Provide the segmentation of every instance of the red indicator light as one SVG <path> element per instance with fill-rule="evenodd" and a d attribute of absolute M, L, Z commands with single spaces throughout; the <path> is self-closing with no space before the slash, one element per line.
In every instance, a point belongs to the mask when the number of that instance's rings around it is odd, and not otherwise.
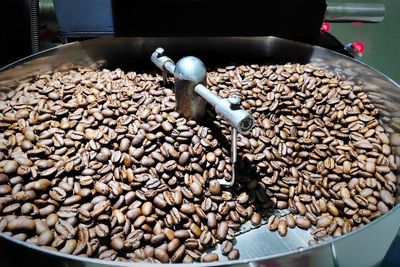
<path fill-rule="evenodd" d="M 351 46 L 352 46 L 352 48 L 358 53 L 362 53 L 360 54 L 364 53 L 365 49 L 365 46 L 363 42 L 357 41 L 358 42 L 353 42 Z"/>
<path fill-rule="evenodd" d="M 330 31 L 331 27 L 329 23 L 327 22 L 323 22 L 322 26 L 321 27 L 321 31 L 328 32 Z"/>

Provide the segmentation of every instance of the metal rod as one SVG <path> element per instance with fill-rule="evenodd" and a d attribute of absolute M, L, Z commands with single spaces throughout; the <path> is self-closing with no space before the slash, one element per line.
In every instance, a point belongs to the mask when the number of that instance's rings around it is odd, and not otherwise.
<path fill-rule="evenodd" d="M 330 22 L 361 22 L 378 23 L 384 21 L 385 9 L 385 5 L 378 3 L 330 3 L 329 1 L 326 11 L 324 20 Z"/>
<path fill-rule="evenodd" d="M 232 106 L 228 99 L 223 99 L 219 97 L 213 93 L 207 88 L 201 84 L 197 84 L 194 91 L 207 101 L 210 104 L 215 108 L 217 114 L 221 115 L 232 127 L 236 129 L 241 133 L 246 133 L 251 130 L 254 125 L 254 120 L 252 116 L 246 111 L 242 109 L 232 109 Z"/>
<path fill-rule="evenodd" d="M 235 183 L 235 178 L 236 174 L 235 171 L 235 167 L 237 159 L 237 136 L 238 132 L 237 129 L 232 127 L 231 138 L 231 155 L 232 173 L 232 178 L 230 182 L 231 186 Z"/>

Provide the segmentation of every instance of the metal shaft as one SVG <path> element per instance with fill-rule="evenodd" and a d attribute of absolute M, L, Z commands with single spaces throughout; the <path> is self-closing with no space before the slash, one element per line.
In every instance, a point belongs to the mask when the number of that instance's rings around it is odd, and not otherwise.
<path fill-rule="evenodd" d="M 232 127 L 238 130 L 238 132 L 243 133 L 250 131 L 254 124 L 254 120 L 252 116 L 246 111 L 242 109 L 233 109 L 231 103 L 229 103 L 228 99 L 222 99 L 213 93 L 207 88 L 200 84 L 195 87 L 195 92 L 203 98 L 210 104 L 215 108 L 217 114 L 221 115 Z"/>
<path fill-rule="evenodd" d="M 378 23 L 383 21 L 385 12 L 385 5 L 378 3 L 328 3 L 325 15 L 325 21 L 332 22 L 352 22 L 356 21 Z"/>

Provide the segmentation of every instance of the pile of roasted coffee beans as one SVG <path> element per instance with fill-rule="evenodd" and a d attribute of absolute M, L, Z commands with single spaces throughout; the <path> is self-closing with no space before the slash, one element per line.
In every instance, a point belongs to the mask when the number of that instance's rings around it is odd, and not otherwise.
<path fill-rule="evenodd" d="M 131 72 L 83 69 L 38 76 L 33 82 L 21 84 L 18 89 L 2 96 L 0 103 L 0 229 L 3 233 L 36 245 L 70 254 L 120 261 L 175 262 L 208 262 L 222 260 L 217 253 L 203 253 L 220 242 L 222 255 L 232 260 L 240 257 L 239 250 L 234 247 L 235 235 L 242 224 L 250 222 L 255 226 L 268 219 L 267 228 L 284 236 L 290 228 L 297 227 L 311 230 L 316 242 L 327 236 L 339 236 L 359 228 L 385 213 L 395 205 L 396 179 L 394 172 L 397 168 L 388 137 L 378 120 L 379 113 L 361 88 L 342 80 L 335 74 L 320 70 L 312 65 L 288 64 L 284 65 L 251 65 L 231 66 L 208 73 L 208 87 L 222 97 L 227 97 L 232 89 L 242 96 L 242 108 L 249 110 L 256 120 L 256 127 L 248 135 L 238 135 L 239 161 L 237 165 L 238 181 L 232 189 L 222 188 L 218 179 L 231 180 L 230 147 L 230 127 L 218 117 L 210 115 L 201 122 L 186 119 L 175 111 L 174 90 L 162 87 L 161 76 Z M 291 211 L 284 216 L 268 215 L 274 209 Z"/>

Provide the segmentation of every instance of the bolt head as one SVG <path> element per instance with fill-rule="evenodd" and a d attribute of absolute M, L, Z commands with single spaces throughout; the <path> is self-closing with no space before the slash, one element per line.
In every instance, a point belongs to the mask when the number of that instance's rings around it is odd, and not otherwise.
<path fill-rule="evenodd" d="M 240 105 L 241 101 L 241 98 L 238 96 L 229 96 L 228 98 L 228 102 L 232 105 Z"/>
<path fill-rule="evenodd" d="M 164 51 L 166 51 L 162 48 L 160 47 L 155 50 L 155 51 L 158 55 L 158 57 L 160 57 L 164 55 Z"/>

